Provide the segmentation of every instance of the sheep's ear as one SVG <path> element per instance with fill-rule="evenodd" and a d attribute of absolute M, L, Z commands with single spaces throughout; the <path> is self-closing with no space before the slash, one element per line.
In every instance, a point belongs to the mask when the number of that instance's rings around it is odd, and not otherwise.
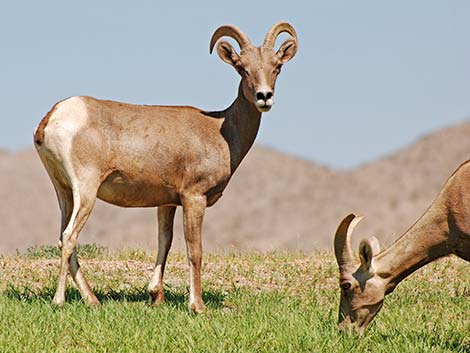
<path fill-rule="evenodd" d="M 380 252 L 380 246 L 378 241 L 375 237 L 371 237 L 368 239 L 362 240 L 359 247 L 359 255 L 361 262 L 361 266 L 366 270 L 370 272 L 374 272 L 373 265 L 373 257 Z"/>
<path fill-rule="evenodd" d="M 217 45 L 217 52 L 220 58 L 225 62 L 235 67 L 239 62 L 240 58 L 236 51 L 234 49 L 228 42 L 224 41 L 220 41 Z"/>
<path fill-rule="evenodd" d="M 295 55 L 297 51 L 297 44 L 296 40 L 292 39 L 288 39 L 282 44 L 276 54 L 279 58 L 282 64 L 292 59 Z"/>

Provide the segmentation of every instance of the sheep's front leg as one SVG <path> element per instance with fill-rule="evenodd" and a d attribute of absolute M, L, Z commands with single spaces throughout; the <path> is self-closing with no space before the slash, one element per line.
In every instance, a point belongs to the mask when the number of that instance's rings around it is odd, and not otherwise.
<path fill-rule="evenodd" d="M 189 308 L 195 312 L 200 313 L 205 311 L 205 306 L 202 299 L 201 274 L 202 252 L 202 248 L 201 231 L 204 213 L 206 208 L 206 197 L 200 195 L 196 196 L 192 195 L 191 196 L 187 196 L 182 199 L 184 232 L 189 266 L 190 289 Z"/>
<path fill-rule="evenodd" d="M 165 300 L 163 284 L 163 277 L 167 258 L 171 245 L 173 237 L 173 223 L 176 207 L 174 206 L 160 206 L 158 209 L 158 252 L 154 271 L 148 289 L 151 296 L 153 305 L 159 305 Z"/>

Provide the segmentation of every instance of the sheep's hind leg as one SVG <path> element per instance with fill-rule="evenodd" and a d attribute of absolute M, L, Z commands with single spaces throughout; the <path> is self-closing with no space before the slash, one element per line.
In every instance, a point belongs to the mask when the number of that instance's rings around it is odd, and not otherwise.
<path fill-rule="evenodd" d="M 87 187 L 86 192 L 82 191 L 78 187 L 74 187 L 72 191 L 72 199 L 67 201 L 73 205 L 71 214 L 66 227 L 62 233 L 60 245 L 61 245 L 61 261 L 57 289 L 52 303 L 59 305 L 65 303 L 65 294 L 67 274 L 69 269 L 72 276 L 83 298 L 89 303 L 93 305 L 99 304 L 98 300 L 92 291 L 81 270 L 78 263 L 76 251 L 76 243 L 79 233 L 83 227 L 91 212 L 96 198 L 96 194 L 98 187 Z"/>
<path fill-rule="evenodd" d="M 57 195 L 59 205 L 61 212 L 61 224 L 60 235 L 58 245 L 60 250 L 62 250 L 62 241 L 64 232 L 71 219 L 73 207 L 73 200 L 72 191 L 69 187 L 64 187 L 58 182 L 55 179 L 51 178 Z M 61 263 L 60 273 L 58 278 L 58 282 L 57 287 L 53 301 L 54 304 L 60 305 L 65 302 L 65 297 L 66 283 L 67 271 L 62 271 L 62 265 Z"/>

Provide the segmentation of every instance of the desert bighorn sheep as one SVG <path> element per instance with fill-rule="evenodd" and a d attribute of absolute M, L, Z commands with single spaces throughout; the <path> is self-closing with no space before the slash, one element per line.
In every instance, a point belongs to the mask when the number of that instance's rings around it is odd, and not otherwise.
<path fill-rule="evenodd" d="M 56 305 L 64 303 L 68 268 L 84 300 L 92 304 L 100 304 L 79 267 L 75 245 L 80 231 L 87 220 L 97 198 L 122 207 L 158 207 L 158 251 L 155 268 L 148 288 L 155 306 L 164 301 L 163 277 L 166 259 L 173 237 L 173 220 L 177 205 L 183 206 L 184 231 L 189 265 L 190 288 L 189 307 L 196 312 L 202 312 L 205 308 L 202 298 L 201 281 L 201 259 L 202 255 L 201 228 L 205 210 L 219 199 L 233 174 L 252 145 L 258 132 L 262 112 L 269 111 L 273 103 L 275 83 L 282 65 L 295 55 L 297 48 L 297 34 L 290 24 L 283 22 L 272 25 L 260 47 L 253 46 L 246 35 L 235 26 L 225 25 L 218 28 L 213 35 L 210 44 L 211 53 L 218 40 L 225 36 L 235 39 L 240 47 L 239 55 L 227 41 L 217 43 L 217 53 L 222 60 L 234 67 L 241 76 L 237 99 L 224 111 L 208 112 L 186 106 L 154 106 L 134 105 L 85 97 L 73 97 L 57 103 L 41 121 L 34 134 L 35 146 L 55 188 L 62 216 L 60 241 L 61 261 L 57 288 L 53 301 Z M 276 39 L 282 31 L 291 35 L 275 53 L 274 48 Z"/>
<path fill-rule="evenodd" d="M 388 248 L 380 252 L 378 240 L 374 237 L 361 241 L 359 248 L 360 265 L 356 265 L 350 246 L 350 238 L 354 228 L 360 221 L 362 217 L 351 214 L 344 218 L 337 229 L 334 241 L 335 254 L 339 268 L 341 293 L 339 312 L 339 325 L 341 329 L 354 329 L 361 334 L 382 307 L 385 295 L 391 293 L 400 282 L 419 268 L 439 258 L 452 254 L 456 255 L 465 260 L 470 261 L 470 160 L 460 166 L 448 180 L 432 204 L 419 220 Z"/>

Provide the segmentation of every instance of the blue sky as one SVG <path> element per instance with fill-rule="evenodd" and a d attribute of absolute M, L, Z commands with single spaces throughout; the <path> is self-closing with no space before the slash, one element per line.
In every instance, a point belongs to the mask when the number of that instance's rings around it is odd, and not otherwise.
<path fill-rule="evenodd" d="M 86 95 L 141 104 L 190 105 L 209 110 L 225 109 L 235 98 L 239 79 L 234 70 L 209 51 L 209 41 L 214 30 L 222 24 L 236 24 L 249 36 L 254 44 L 260 44 L 268 28 L 277 21 L 286 20 L 293 24 L 299 34 L 299 50 L 296 57 L 286 65 L 278 79 L 275 107 L 264 116 L 257 142 L 282 151 L 338 168 L 348 168 L 395 151 L 423 134 L 470 117 L 470 1 L 457 1 L 241 1 L 233 2 L 211 1 L 198 2 L 156 1 L 89 1 L 69 2 L 56 0 L 37 2 L 19 0 L 0 4 L 0 93 L 1 111 L 0 148 L 16 149 L 30 146 L 34 127 L 56 101 L 72 95 Z"/>

